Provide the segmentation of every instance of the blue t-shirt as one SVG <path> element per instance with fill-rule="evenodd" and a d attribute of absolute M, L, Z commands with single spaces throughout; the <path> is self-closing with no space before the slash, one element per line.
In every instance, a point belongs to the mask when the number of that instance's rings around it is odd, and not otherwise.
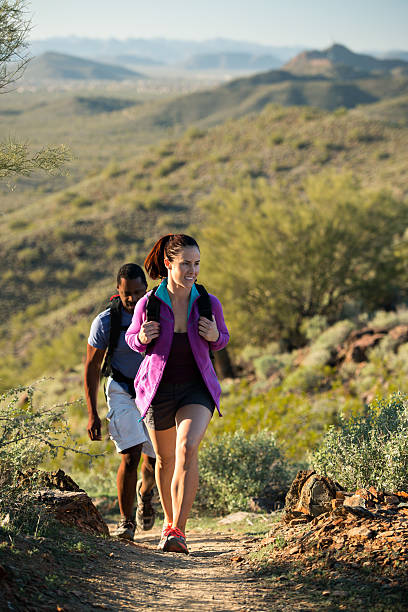
<path fill-rule="evenodd" d="M 141 363 L 143 359 L 143 355 L 131 349 L 125 341 L 125 336 L 126 330 L 121 330 L 117 346 L 113 354 L 111 363 L 113 367 L 121 372 L 124 376 L 134 379 Z M 106 309 L 95 317 L 92 323 L 88 340 L 88 344 L 98 349 L 107 350 L 109 344 L 110 322 L 110 309 Z M 133 315 L 121 308 L 122 317 L 121 318 L 121 325 L 126 326 L 130 325 Z"/>

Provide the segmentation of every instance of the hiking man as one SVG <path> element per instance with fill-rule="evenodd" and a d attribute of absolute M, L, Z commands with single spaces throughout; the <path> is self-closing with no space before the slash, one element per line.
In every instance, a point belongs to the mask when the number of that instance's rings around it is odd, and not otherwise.
<path fill-rule="evenodd" d="M 88 340 L 84 380 L 85 393 L 89 417 L 87 429 L 90 439 L 95 441 L 102 440 L 100 419 L 97 408 L 97 397 L 101 374 L 108 377 L 105 384 L 105 394 L 108 407 L 107 419 L 110 437 L 113 441 L 117 451 L 122 456 L 117 475 L 117 491 L 121 519 L 113 534 L 120 538 L 133 540 L 136 526 L 140 529 L 148 530 L 153 527 L 155 516 L 152 500 L 154 483 L 155 455 L 145 424 L 139 421 L 140 415 L 135 405 L 134 378 L 144 357 L 128 347 L 125 341 L 125 333 L 131 322 L 136 303 L 145 295 L 147 288 L 145 275 L 141 267 L 133 263 L 127 263 L 120 268 L 117 275 L 117 283 L 118 295 L 111 298 L 111 306 L 96 316 L 92 323 Z M 137 481 L 137 470 L 141 455 L 143 459 L 141 470 L 141 479 Z M 136 494 L 137 498 L 136 525 L 135 526 L 133 509 Z"/>

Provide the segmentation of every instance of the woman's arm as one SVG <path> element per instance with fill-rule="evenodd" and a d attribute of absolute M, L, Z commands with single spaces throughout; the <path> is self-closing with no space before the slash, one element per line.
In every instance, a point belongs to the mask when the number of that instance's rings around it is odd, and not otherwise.
<path fill-rule="evenodd" d="M 219 300 L 214 296 L 210 295 L 211 306 L 219 334 L 218 340 L 214 342 L 209 342 L 210 350 L 216 351 L 220 350 L 228 344 L 229 340 L 229 333 L 224 320 L 222 306 Z"/>

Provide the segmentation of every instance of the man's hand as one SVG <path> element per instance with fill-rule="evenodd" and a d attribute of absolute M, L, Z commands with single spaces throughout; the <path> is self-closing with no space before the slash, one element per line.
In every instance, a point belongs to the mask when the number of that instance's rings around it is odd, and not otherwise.
<path fill-rule="evenodd" d="M 148 344 L 154 339 L 158 337 L 160 333 L 160 323 L 155 321 L 145 321 L 142 325 L 138 334 L 139 340 L 142 344 Z"/>
<path fill-rule="evenodd" d="M 89 416 L 87 430 L 89 438 L 93 441 L 102 441 L 101 428 L 101 422 L 99 416 L 96 414 Z"/>
<path fill-rule="evenodd" d="M 219 333 L 214 315 L 212 315 L 212 321 L 210 321 L 205 317 L 200 317 L 198 323 L 199 333 L 203 338 L 209 342 L 216 342 L 219 337 Z"/>

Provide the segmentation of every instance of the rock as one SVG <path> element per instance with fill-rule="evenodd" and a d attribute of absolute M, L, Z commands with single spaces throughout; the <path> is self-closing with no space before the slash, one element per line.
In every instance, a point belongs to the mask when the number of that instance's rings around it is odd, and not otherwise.
<path fill-rule="evenodd" d="M 78 528 L 82 531 L 99 535 L 109 536 L 109 531 L 107 526 L 99 512 L 87 494 L 82 491 L 62 491 L 54 489 L 46 489 L 38 492 L 37 497 L 37 501 L 45 506 L 46 510 L 52 513 L 58 521 L 66 525 Z"/>
<path fill-rule="evenodd" d="M 53 472 L 45 472 L 41 475 L 40 480 L 41 483 L 44 487 L 52 489 L 57 489 L 61 491 L 83 491 L 75 481 L 61 469 Z"/>
<path fill-rule="evenodd" d="M 360 495 L 358 494 L 354 494 L 356 495 L 349 496 L 345 498 L 343 504 L 344 506 L 359 507 L 365 507 L 365 499 Z"/>
<path fill-rule="evenodd" d="M 339 351 L 337 358 L 338 362 L 352 362 L 359 363 L 367 361 L 367 353 L 369 349 L 377 345 L 379 342 L 387 333 L 387 329 L 378 329 L 367 327 L 351 332 L 344 345 Z"/>
<path fill-rule="evenodd" d="M 375 532 L 368 528 L 364 526 L 360 526 L 362 527 L 356 527 L 351 529 L 346 533 L 347 537 L 352 538 L 360 539 L 361 540 L 365 540 L 373 538 L 375 534 Z"/>
<path fill-rule="evenodd" d="M 389 505 L 395 505 L 399 504 L 399 497 L 398 497 L 395 495 L 386 495 L 384 499 L 385 503 Z"/>
<path fill-rule="evenodd" d="M 367 509 L 362 506 L 351 506 L 343 505 L 343 511 L 346 511 L 351 514 L 360 518 L 374 518 L 375 516 L 374 514 Z"/>
<path fill-rule="evenodd" d="M 248 518 L 253 518 L 253 513 L 243 512 L 245 511 L 241 511 L 233 513 L 232 513 L 222 518 L 217 522 L 220 524 L 229 524 L 242 521 Z"/>
<path fill-rule="evenodd" d="M 286 498 L 285 508 L 284 521 L 287 522 L 299 517 L 299 513 L 303 514 L 309 520 L 331 510 L 331 500 L 336 498 L 336 491 L 341 487 L 326 477 L 318 475 L 313 471 L 305 471 L 301 470 L 297 475 L 291 486 Z"/>

